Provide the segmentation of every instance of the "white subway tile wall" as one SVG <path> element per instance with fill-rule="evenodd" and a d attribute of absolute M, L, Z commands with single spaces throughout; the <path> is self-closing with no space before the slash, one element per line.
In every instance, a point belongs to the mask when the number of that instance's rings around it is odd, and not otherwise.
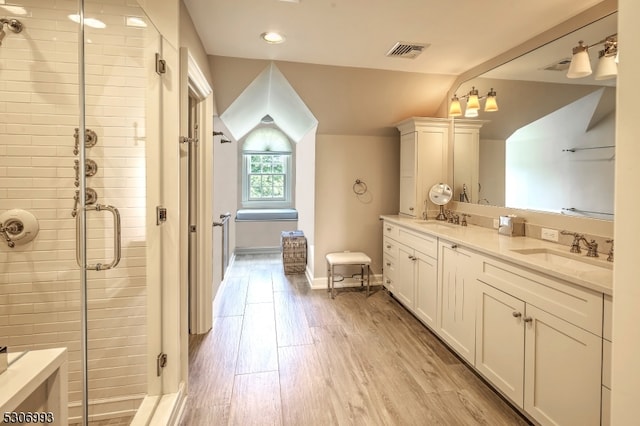
<path fill-rule="evenodd" d="M 25 25 L 21 34 L 8 33 L 0 47 L 0 212 L 15 208 L 28 210 L 37 217 L 41 231 L 33 242 L 11 249 L 1 242 L 0 253 L 0 343 L 16 351 L 66 346 L 69 351 L 69 401 L 73 408 L 81 400 L 80 311 L 80 273 L 76 261 L 76 226 L 71 214 L 74 204 L 74 129 L 79 125 L 78 28 L 67 16 L 78 12 L 76 0 L 8 0 L 0 6 L 0 16 L 18 18 Z M 113 205 L 119 209 L 122 221 L 122 261 L 114 270 L 88 273 L 89 387 L 96 418 L 108 417 L 110 411 L 121 414 L 134 412 L 146 391 L 147 381 L 146 350 L 146 251 L 145 218 L 146 142 L 147 68 L 154 62 L 148 58 L 150 46 L 159 39 L 152 25 L 142 29 L 124 26 L 126 16 L 145 17 L 135 0 L 85 1 L 85 16 L 99 19 L 107 25 L 104 29 L 86 28 L 86 126 L 98 134 L 98 143 L 87 151 L 87 156 L 98 164 L 98 174 L 87 178 L 87 185 L 97 191 L 99 203 Z M 109 263 L 113 252 L 112 216 L 106 212 L 89 211 L 88 216 L 88 255 L 90 263 Z M 3 4 L 24 7 L 25 14 L 12 16 Z"/>

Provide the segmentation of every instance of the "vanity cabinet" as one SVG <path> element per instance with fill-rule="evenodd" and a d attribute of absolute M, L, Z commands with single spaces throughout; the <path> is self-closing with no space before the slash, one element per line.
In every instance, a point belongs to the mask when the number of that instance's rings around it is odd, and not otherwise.
<path fill-rule="evenodd" d="M 428 192 L 432 185 L 446 180 L 446 168 L 450 121 L 447 119 L 414 117 L 397 124 L 398 129 L 401 135 L 400 148 L 400 200 L 399 211 L 401 215 L 419 218 L 423 218 L 427 208 Z"/>
<path fill-rule="evenodd" d="M 468 250 L 455 244 L 440 239 L 438 246 L 438 257 L 439 267 L 438 278 L 439 310 L 437 327 L 442 338 L 455 350 L 470 363 L 474 365 L 475 350 L 475 273 L 474 254 Z"/>
<path fill-rule="evenodd" d="M 385 220 L 383 234 L 384 281 L 387 287 L 399 301 L 474 368 L 526 415 L 540 425 L 609 425 L 611 386 L 610 372 L 611 338 L 611 298 L 593 290 L 520 265 L 476 249 L 470 249 L 448 240 L 439 232 L 420 232 L 414 220 L 400 219 L 401 223 Z"/>
<path fill-rule="evenodd" d="M 564 283 L 557 282 L 501 262 L 488 259 L 482 261 L 482 272 L 479 276 L 477 288 L 476 349 L 475 368 L 520 408 L 542 425 L 600 425 L 602 348 L 601 327 L 596 323 L 602 320 L 602 295 Z"/>
<path fill-rule="evenodd" d="M 427 325 L 435 330 L 436 324 L 437 292 L 437 238 L 426 235 L 422 235 L 406 229 L 385 223 L 384 246 L 383 260 L 384 264 L 384 279 L 385 285 L 403 305 L 409 309 Z"/>
<path fill-rule="evenodd" d="M 612 350 L 612 297 L 608 295 L 604 295 L 603 322 L 603 356 L 602 379 L 602 405 L 601 422 L 602 426 L 609 426 L 611 423 L 610 415 L 611 417 L 611 394 L 612 390 L 611 381 L 611 370 L 612 366 L 611 362 Z"/>

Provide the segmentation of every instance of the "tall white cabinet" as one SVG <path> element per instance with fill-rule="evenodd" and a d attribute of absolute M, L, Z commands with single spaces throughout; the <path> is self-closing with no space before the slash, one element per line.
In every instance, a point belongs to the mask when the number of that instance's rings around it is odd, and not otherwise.
<path fill-rule="evenodd" d="M 480 129 L 484 122 L 479 120 L 454 120 L 454 124 L 453 157 L 453 182 L 450 184 L 453 190 L 453 199 L 457 201 L 462 201 L 461 196 L 465 186 L 468 201 L 472 203 L 478 203 L 480 190 L 479 171 L 479 153 Z"/>
<path fill-rule="evenodd" d="M 479 131 L 484 122 L 480 120 L 454 120 L 443 118 L 413 117 L 396 124 L 401 136 L 400 173 L 400 192 L 399 215 L 422 219 L 426 211 L 433 212 L 439 208 L 428 200 L 428 191 L 435 184 L 443 182 L 449 184 L 454 190 L 454 199 L 458 201 L 464 183 L 466 187 L 470 202 L 478 202 L 479 168 L 478 164 L 479 142 Z"/>
<path fill-rule="evenodd" d="M 428 192 L 432 185 L 446 181 L 448 158 L 450 123 L 450 119 L 436 118 L 413 117 L 397 124 L 401 137 L 400 172 L 400 197 L 399 214 L 419 218 L 423 218 L 430 203 L 428 199 Z"/>

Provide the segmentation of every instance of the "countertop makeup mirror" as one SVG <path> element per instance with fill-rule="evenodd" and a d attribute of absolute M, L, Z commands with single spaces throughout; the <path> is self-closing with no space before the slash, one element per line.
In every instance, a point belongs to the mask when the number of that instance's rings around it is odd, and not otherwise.
<path fill-rule="evenodd" d="M 492 90 L 496 92 L 499 111 L 483 112 L 484 101 L 475 120 L 481 121 L 479 146 L 467 148 L 458 144 L 458 140 L 454 138 L 453 178 L 453 196 L 457 201 L 464 184 L 469 202 L 474 203 L 558 213 L 609 220 L 613 220 L 615 143 L 615 106 L 616 78 L 601 80 L 595 79 L 600 50 L 604 50 L 604 44 L 595 44 L 617 33 L 617 12 L 609 15 L 462 84 L 455 91 L 459 97 L 465 95 L 475 88 L 481 96 Z M 572 56 L 572 50 L 580 40 L 592 47 L 588 50 L 593 74 L 583 78 L 567 78 L 567 72 Z M 477 163 L 476 171 L 470 174 L 467 167 L 456 169 L 456 165 L 468 165 L 470 161 Z M 463 116 L 460 121 L 471 119 Z"/>
<path fill-rule="evenodd" d="M 439 183 L 432 186 L 429 191 L 429 197 L 430 201 L 439 206 L 440 210 L 436 220 L 441 220 L 443 221 L 447 219 L 444 213 L 444 206 L 452 200 L 453 192 L 450 186 L 444 183 Z"/>

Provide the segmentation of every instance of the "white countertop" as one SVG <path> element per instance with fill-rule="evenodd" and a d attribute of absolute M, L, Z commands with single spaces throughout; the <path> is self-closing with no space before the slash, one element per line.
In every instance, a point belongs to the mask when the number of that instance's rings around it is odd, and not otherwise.
<path fill-rule="evenodd" d="M 514 250 L 542 248 L 564 253 L 568 256 L 583 260 L 586 254 L 569 254 L 569 247 L 546 241 L 527 237 L 511 237 L 498 234 L 497 230 L 471 225 L 465 227 L 432 220 L 425 221 L 393 215 L 382 215 L 381 219 L 400 225 L 418 232 L 429 234 L 466 247 L 475 251 L 543 273 L 604 294 L 612 295 L 613 272 L 612 263 L 606 261 L 604 257 L 596 258 L 588 258 L 589 262 L 602 266 L 601 268 L 587 268 L 583 270 L 557 265 L 512 251 Z"/>
<path fill-rule="evenodd" d="M 66 348 L 56 348 L 52 349 L 37 350 L 15 353 L 9 352 L 8 357 L 10 365 L 6 371 L 0 374 L 0 411 L 5 412 L 13 411 L 18 405 L 28 397 L 58 369 L 61 365 L 67 361 L 67 352 Z M 64 381 L 68 380 L 65 376 Z M 66 401 L 66 395 L 64 397 Z"/>

